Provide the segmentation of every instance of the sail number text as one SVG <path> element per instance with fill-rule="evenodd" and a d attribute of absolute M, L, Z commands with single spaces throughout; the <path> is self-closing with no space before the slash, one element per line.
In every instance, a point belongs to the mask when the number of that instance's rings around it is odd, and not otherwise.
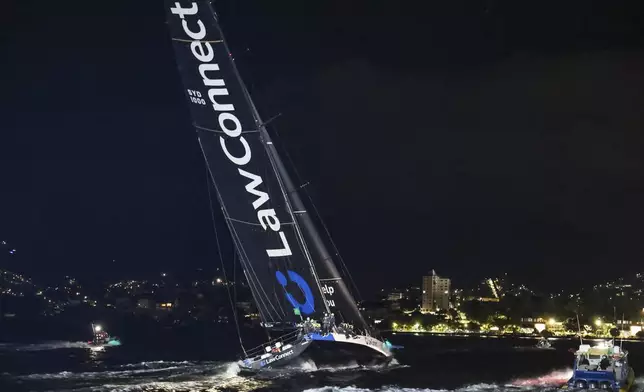
<path fill-rule="evenodd" d="M 194 103 L 202 105 L 206 105 L 206 101 L 202 98 L 202 93 L 196 90 L 187 89 L 187 91 L 190 101 Z"/>

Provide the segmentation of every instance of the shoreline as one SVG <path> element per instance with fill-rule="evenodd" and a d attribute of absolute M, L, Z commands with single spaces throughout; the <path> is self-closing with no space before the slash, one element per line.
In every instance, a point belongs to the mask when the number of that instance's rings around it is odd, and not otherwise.
<path fill-rule="evenodd" d="M 504 338 L 527 339 L 537 340 L 543 336 L 537 335 L 507 334 L 479 333 L 454 332 L 452 333 L 446 332 L 410 331 L 388 330 L 382 330 L 381 333 L 395 335 L 431 336 L 440 337 L 462 337 L 467 338 L 471 337 L 490 338 Z M 548 340 L 577 340 L 580 338 L 575 335 L 568 335 L 554 336 L 548 336 Z M 589 335 L 581 337 L 585 340 L 594 341 L 613 339 L 609 336 L 592 336 Z M 634 338 L 622 338 L 616 337 L 615 340 L 622 340 L 626 342 L 640 342 L 644 343 L 644 339 Z"/>

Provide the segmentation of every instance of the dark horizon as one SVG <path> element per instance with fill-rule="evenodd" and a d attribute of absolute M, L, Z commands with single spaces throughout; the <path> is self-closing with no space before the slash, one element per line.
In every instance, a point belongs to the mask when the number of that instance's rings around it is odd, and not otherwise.
<path fill-rule="evenodd" d="M 608 278 L 637 273 L 644 254 L 644 164 L 641 152 L 644 148 L 644 46 L 641 5 L 542 2 L 528 7 L 508 1 L 455 2 L 428 7 L 420 2 L 285 2 L 270 5 L 257 1 L 221 1 L 215 4 L 238 67 L 264 119 L 283 113 L 270 127 L 286 162 L 293 161 L 300 183 L 307 186 L 361 292 L 367 296 L 383 287 L 400 285 L 433 269 L 459 286 L 481 277 L 507 273 L 536 287 L 582 286 L 595 281 L 599 271 Z M 3 16 L 10 32 L 5 53 L 2 116 L 5 120 L 0 145 L 0 237 L 19 250 L 11 269 L 41 278 L 67 274 L 86 279 L 140 276 L 152 271 L 202 268 L 214 271 L 220 264 L 211 222 L 204 162 L 191 125 L 161 4 L 116 2 L 102 5 L 16 1 Z M 225 258 L 231 259 L 232 245 L 226 243 Z"/>

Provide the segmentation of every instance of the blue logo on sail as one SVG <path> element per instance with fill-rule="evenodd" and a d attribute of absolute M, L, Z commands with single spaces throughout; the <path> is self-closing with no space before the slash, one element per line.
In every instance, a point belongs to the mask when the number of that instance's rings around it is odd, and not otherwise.
<path fill-rule="evenodd" d="M 299 302 L 286 290 L 286 296 L 289 301 L 295 308 L 299 308 L 301 312 L 307 315 L 313 313 L 315 308 L 314 305 L 314 297 L 310 287 L 303 277 L 293 271 L 288 270 L 287 273 L 290 280 L 298 285 L 305 297 L 305 301 L 303 304 Z M 280 271 L 276 271 L 276 277 L 279 283 L 285 288 L 288 282 L 286 276 Z"/>

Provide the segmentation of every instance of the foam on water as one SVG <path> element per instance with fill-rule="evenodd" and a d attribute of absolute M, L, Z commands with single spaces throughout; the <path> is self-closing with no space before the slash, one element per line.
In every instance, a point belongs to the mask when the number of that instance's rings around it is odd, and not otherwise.
<path fill-rule="evenodd" d="M 545 375 L 533 378 L 524 378 L 515 380 L 510 384 L 502 385 L 498 384 L 482 383 L 467 385 L 453 390 L 425 388 L 406 388 L 393 385 L 385 386 L 376 389 L 360 388 L 353 386 L 340 387 L 334 386 L 327 386 L 323 387 L 306 389 L 304 392 L 508 392 L 520 390 L 523 391 L 551 391 L 556 389 L 564 383 L 572 376 L 572 369 L 565 369 L 553 371 Z"/>
<path fill-rule="evenodd" d="M 34 351 L 55 350 L 59 349 L 80 348 L 89 348 L 90 346 L 87 342 L 81 341 L 72 342 L 66 341 L 48 341 L 46 342 L 37 343 L 31 344 L 22 344 L 6 343 L 0 344 L 0 351 Z"/>
<path fill-rule="evenodd" d="M 571 368 L 567 369 L 561 370 L 556 370 L 542 376 L 531 378 L 527 378 L 517 379 L 510 383 L 511 385 L 516 386 L 523 386 L 527 387 L 540 386 L 552 386 L 561 385 L 565 383 L 572 377 L 573 372 Z"/>
<path fill-rule="evenodd" d="M 121 365 L 116 367 L 123 370 L 111 370 L 91 372 L 67 372 L 36 374 L 14 377 L 15 380 L 38 382 L 47 382 L 48 387 L 54 387 L 58 391 L 73 391 L 77 392 L 88 391 L 96 392 L 111 391 L 129 392 L 144 391 L 217 391 L 223 388 L 231 389 L 242 392 L 260 388 L 269 384 L 267 380 L 255 380 L 238 376 L 239 366 L 234 362 L 203 362 L 195 363 L 187 361 L 153 361 Z M 58 385 L 50 385 L 54 381 Z M 76 386 L 69 389 L 70 384 Z"/>
<path fill-rule="evenodd" d="M 137 363 L 120 365 L 119 364 L 118 368 L 154 368 L 172 366 L 188 366 L 194 364 L 194 362 L 186 361 L 165 361 L 161 360 L 159 361 L 146 361 Z"/>
<path fill-rule="evenodd" d="M 271 374 L 278 376 L 285 376 L 289 374 L 304 373 L 329 372 L 327 373 L 354 371 L 354 370 L 377 371 L 386 371 L 401 368 L 408 367 L 408 365 L 400 365 L 398 361 L 394 359 L 388 364 L 383 365 L 363 366 L 359 365 L 356 361 L 350 360 L 343 364 L 328 366 L 318 366 L 310 359 L 301 357 L 296 359 L 287 366 L 275 369 L 264 371 L 265 374 Z"/>
<path fill-rule="evenodd" d="M 453 390 L 424 388 L 409 388 L 399 387 L 394 385 L 390 386 L 384 386 L 380 388 L 371 389 L 352 386 L 343 387 L 329 386 L 305 389 L 303 392 L 494 392 L 531 391 L 546 391 L 550 392 L 558 390 L 560 383 L 550 384 L 546 383 L 540 384 L 534 384 L 519 386 L 504 386 L 496 384 L 489 384 L 483 383 L 481 384 L 474 384 Z M 556 376 L 557 374 L 561 375 L 568 374 L 568 370 L 556 371 L 550 374 L 555 377 L 551 380 L 559 380 Z M 635 384 L 642 385 L 644 378 L 639 378 L 635 380 Z M 546 375 L 537 379 L 547 379 Z M 641 390 L 637 388 L 633 390 Z"/>
<path fill-rule="evenodd" d="M 220 362 L 203 362 L 196 364 L 189 362 L 156 361 L 151 363 L 145 362 L 134 364 L 127 364 L 116 367 L 126 370 L 112 370 L 81 372 L 73 372 L 65 371 L 57 373 L 49 373 L 33 374 L 22 376 L 16 376 L 15 379 L 30 380 L 64 379 L 69 380 L 74 379 L 79 380 L 102 379 L 109 379 L 130 378 L 135 375 L 140 376 L 147 374 L 167 372 L 169 377 L 176 373 L 183 375 L 207 371 L 215 369 L 226 369 L 224 373 L 230 374 L 227 365 Z M 176 370 L 180 370 L 177 372 L 172 372 Z"/>

